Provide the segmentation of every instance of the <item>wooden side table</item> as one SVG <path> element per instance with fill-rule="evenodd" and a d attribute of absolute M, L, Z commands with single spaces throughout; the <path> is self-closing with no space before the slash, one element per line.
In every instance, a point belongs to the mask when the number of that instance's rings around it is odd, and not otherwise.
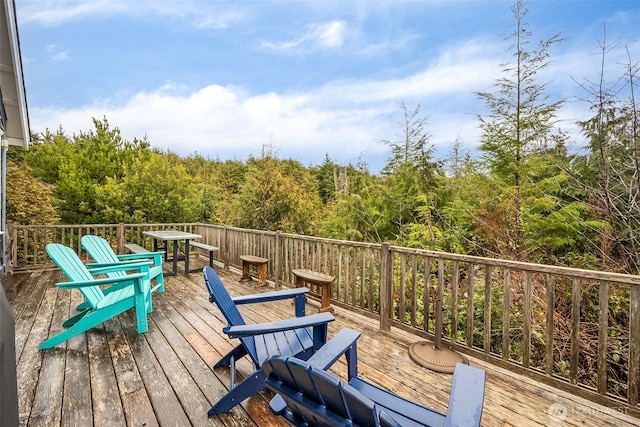
<path fill-rule="evenodd" d="M 255 274 L 258 279 L 256 286 L 263 286 L 267 285 L 266 279 L 267 275 L 267 264 L 269 259 L 251 255 L 241 255 L 240 258 L 242 261 L 242 275 L 240 280 L 241 282 L 250 281 L 252 277 L 251 266 L 254 266 L 257 270 Z"/>
<path fill-rule="evenodd" d="M 336 277 L 325 274 L 306 269 L 292 269 L 291 272 L 295 277 L 295 287 L 303 287 L 305 282 L 314 285 L 321 287 L 321 306 L 318 312 L 329 312 L 333 313 L 333 309 L 330 302 L 331 294 L 331 286 Z"/>

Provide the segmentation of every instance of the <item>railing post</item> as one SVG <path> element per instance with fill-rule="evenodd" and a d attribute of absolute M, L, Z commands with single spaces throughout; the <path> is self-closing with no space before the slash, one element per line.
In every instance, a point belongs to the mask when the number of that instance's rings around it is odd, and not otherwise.
<path fill-rule="evenodd" d="M 119 223 L 117 227 L 116 236 L 116 250 L 118 254 L 120 254 L 124 253 L 124 247 L 126 240 L 125 230 L 125 226 L 124 223 Z"/>
<path fill-rule="evenodd" d="M 280 279 L 282 271 L 281 270 L 281 260 L 280 262 L 281 256 L 281 231 L 275 231 L 275 240 L 274 244 L 275 248 L 275 253 L 273 257 L 273 261 L 274 281 L 276 289 L 281 289 Z"/>
<path fill-rule="evenodd" d="M 16 262 L 17 250 L 17 241 L 16 234 L 17 232 L 15 228 L 12 223 L 7 223 L 5 233 L 6 249 L 5 258 L 5 270 L 6 274 L 12 274 Z"/>
<path fill-rule="evenodd" d="M 607 355 L 608 347 L 607 345 L 609 337 L 608 329 L 609 302 L 609 283 L 601 280 L 599 290 L 598 317 L 598 335 L 597 358 L 597 390 L 600 395 L 606 395 L 607 391 Z"/>
<path fill-rule="evenodd" d="M 379 291 L 380 299 L 380 329 L 383 331 L 390 331 L 390 324 L 393 290 L 393 257 L 391 252 L 389 243 L 383 243 L 380 248 L 380 287 Z"/>
<path fill-rule="evenodd" d="M 633 407 L 638 407 L 640 382 L 639 376 L 640 372 L 640 366 L 639 362 L 640 358 L 640 285 L 632 285 L 631 289 L 630 302 L 629 331 L 629 355 L 628 394 L 627 403 Z"/>
<path fill-rule="evenodd" d="M 229 263 L 230 249 L 228 227 L 229 226 L 225 225 L 223 231 L 222 241 L 224 242 L 224 248 L 221 252 L 221 259 L 223 263 L 223 268 L 228 271 L 229 269 Z"/>

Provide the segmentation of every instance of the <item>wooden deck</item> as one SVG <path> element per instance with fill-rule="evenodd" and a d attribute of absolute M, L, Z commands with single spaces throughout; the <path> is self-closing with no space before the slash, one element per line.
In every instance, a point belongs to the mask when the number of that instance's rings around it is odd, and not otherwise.
<path fill-rule="evenodd" d="M 215 305 L 209 303 L 201 274 L 195 273 L 166 278 L 166 293 L 153 295 L 154 310 L 150 317 L 149 332 L 137 335 L 134 316 L 130 312 L 52 349 L 39 351 L 38 346 L 43 340 L 60 329 L 62 322 L 79 301 L 75 292 L 58 290 L 53 283 L 64 280 L 58 271 L 52 269 L 2 277 L 2 281 L 16 317 L 16 343 L 20 420 L 22 426 L 91 426 L 252 426 L 271 426 L 286 425 L 281 419 L 272 415 L 268 409 L 269 392 L 264 392 L 247 400 L 228 414 L 207 418 L 206 411 L 228 388 L 228 369 L 211 370 L 211 365 L 235 345 L 220 331 L 225 324 Z M 486 393 L 482 426 L 638 426 L 640 420 L 615 409 L 603 407 L 472 358 L 470 364 L 487 370 Z M 413 363 L 408 355 L 408 347 L 419 339 L 402 331 L 380 332 L 375 321 L 335 307 L 336 321 L 330 324 L 330 336 L 346 326 L 363 332 L 358 344 L 360 375 L 406 397 L 442 411 L 446 410 L 452 376 L 432 372 Z M 274 320 L 290 317 L 294 310 L 289 303 L 273 304 L 240 308 L 246 318 L 253 321 Z M 270 287 L 257 289 L 251 284 L 238 282 L 241 275 L 217 270 L 232 295 L 269 291 Z M 237 365 L 241 373 L 249 374 L 252 365 L 245 360 Z M 333 372 L 343 376 L 345 367 L 342 359 Z M 307 309 L 309 314 L 318 310 L 313 301 Z"/>

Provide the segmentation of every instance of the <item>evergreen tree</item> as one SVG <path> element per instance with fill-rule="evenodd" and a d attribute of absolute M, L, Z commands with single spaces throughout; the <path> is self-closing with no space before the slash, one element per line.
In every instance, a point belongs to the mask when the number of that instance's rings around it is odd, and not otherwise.
<path fill-rule="evenodd" d="M 69 139 L 60 128 L 55 134 L 48 131 L 36 139 L 34 144 L 24 157 L 25 162 L 33 168 L 34 176 L 54 185 L 53 195 L 56 201 L 56 208 L 62 222 L 68 224 L 77 224 L 103 222 L 104 218 L 98 205 L 97 192 L 99 187 L 105 185 L 108 179 L 119 180 L 128 166 L 138 158 L 140 154 L 149 150 L 149 142 L 135 139 L 132 143 L 122 139 L 118 128 L 112 129 L 106 119 L 101 120 L 93 119 L 95 129 L 87 133 L 81 132 Z"/>
<path fill-rule="evenodd" d="M 346 180 L 349 184 L 349 191 L 336 192 L 335 200 L 329 202 L 326 206 L 323 214 L 320 219 L 320 236 L 344 240 L 372 242 L 383 242 L 386 238 L 381 235 L 381 229 L 386 223 L 384 219 L 384 213 L 380 210 L 383 205 L 383 197 L 385 190 L 382 179 L 369 173 L 365 165 L 361 163 L 356 166 L 340 167 L 345 170 Z"/>
<path fill-rule="evenodd" d="M 317 182 L 319 195 L 324 205 L 335 199 L 336 192 L 344 189 L 344 185 L 340 185 L 340 178 L 346 175 L 339 174 L 341 170 L 345 170 L 345 168 L 341 167 L 331 160 L 327 153 L 323 162 L 320 166 L 314 167 L 311 170 Z"/>
<path fill-rule="evenodd" d="M 408 228 L 415 223 L 427 223 L 431 226 L 431 214 L 425 214 L 426 210 L 432 209 L 432 193 L 437 184 L 435 176 L 439 171 L 437 163 L 432 160 L 433 147 L 429 142 L 430 136 L 426 130 L 426 118 L 420 116 L 420 104 L 412 111 L 403 102 L 399 105 L 403 114 L 403 119 L 399 124 L 402 130 L 399 141 L 382 141 L 391 148 L 391 155 L 382 171 L 386 189 L 383 193 L 382 205 L 380 208 L 382 225 L 378 234 L 384 239 L 400 243 L 405 241 Z"/>
<path fill-rule="evenodd" d="M 250 159 L 245 179 L 234 198 L 234 202 L 229 214 L 234 216 L 230 217 L 231 223 L 236 226 L 262 230 L 281 230 L 286 232 L 310 234 L 315 230 L 316 220 L 322 211 L 322 204 L 318 195 L 316 183 L 309 171 L 297 161 L 289 160 L 279 160 L 269 154 L 260 159 Z"/>
<path fill-rule="evenodd" d="M 514 62 L 501 65 L 504 76 L 496 81 L 495 86 L 496 92 L 481 92 L 477 95 L 484 101 L 489 111 L 488 115 L 479 117 L 483 134 L 480 148 L 489 167 L 496 188 L 495 192 L 500 201 L 497 205 L 490 201 L 484 209 L 500 209 L 493 215 L 486 213 L 499 221 L 490 225 L 507 240 L 496 246 L 502 256 L 521 258 L 525 252 L 523 236 L 524 228 L 522 218 L 524 195 L 531 155 L 547 148 L 553 141 L 552 135 L 557 113 L 563 101 L 551 101 L 546 92 L 546 85 L 537 82 L 537 75 L 549 65 L 549 49 L 561 40 L 560 36 L 556 35 L 539 43 L 534 49 L 530 47 L 532 34 L 528 29 L 525 19 L 528 12 L 524 0 L 516 0 L 512 8 L 515 24 L 514 31 L 506 38 L 512 41 L 510 48 L 513 52 Z M 491 230 L 484 234 L 492 234 Z"/>
<path fill-rule="evenodd" d="M 476 254 L 481 253 L 474 231 L 475 211 L 474 207 L 478 206 L 481 196 L 486 193 L 487 182 L 479 163 L 471 157 L 471 153 L 462 151 L 460 141 L 456 140 L 449 155 L 443 162 L 445 176 L 440 178 L 440 184 L 436 191 L 436 201 L 438 208 L 436 212 L 439 227 L 442 231 L 436 244 L 437 248 L 446 252 Z"/>
<path fill-rule="evenodd" d="M 140 156 L 129 166 L 124 169 L 122 178 L 107 178 L 107 183 L 97 189 L 100 211 L 104 222 L 111 223 L 125 222 L 130 223 L 152 223 L 193 222 L 197 221 L 202 210 L 200 188 L 195 182 L 194 178 L 187 173 L 186 169 L 178 157 L 156 152 L 147 152 Z"/>
<path fill-rule="evenodd" d="M 590 217 L 591 211 L 586 201 L 586 195 L 583 189 L 571 185 L 573 156 L 568 155 L 567 147 L 561 140 L 553 147 L 532 155 L 529 160 L 530 168 L 528 179 L 532 185 L 528 185 L 524 194 L 526 209 L 523 213 L 523 230 L 529 252 L 536 262 L 571 263 L 570 259 L 582 258 L 583 255 L 597 239 L 597 230 L 604 226 L 602 222 Z"/>

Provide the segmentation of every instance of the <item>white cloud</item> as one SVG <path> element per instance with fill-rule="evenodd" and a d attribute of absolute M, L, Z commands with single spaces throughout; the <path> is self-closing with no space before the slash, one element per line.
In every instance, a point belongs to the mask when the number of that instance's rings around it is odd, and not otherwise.
<path fill-rule="evenodd" d="M 324 109 L 322 100 L 304 94 L 287 96 L 274 93 L 247 96 L 237 88 L 211 85 L 187 96 L 170 94 L 163 90 L 150 93 L 139 93 L 122 106 L 110 105 L 109 101 L 79 109 L 67 110 L 35 108 L 31 110 L 32 130 L 42 132 L 47 128 L 54 131 L 61 124 L 67 134 L 91 130 L 93 118 L 106 117 L 112 125 L 119 128 L 126 139 L 141 138 L 146 135 L 153 146 L 187 155 L 196 152 L 212 157 L 245 159 L 259 154 L 263 145 L 272 144 L 283 158 L 293 157 L 307 163 L 320 164 L 326 153 L 340 161 L 355 161 L 362 152 L 377 153 L 376 142 L 386 137 L 387 120 L 380 119 L 390 112 L 383 108 L 346 106 L 342 109 Z"/>
<path fill-rule="evenodd" d="M 243 8 L 236 5 L 221 4 L 217 2 L 190 1 L 186 0 L 176 1 L 147 1 L 113 0 L 22 0 L 18 2 L 18 13 L 21 25 L 36 22 L 45 26 L 57 26 L 73 20 L 100 19 L 119 15 L 154 20 L 161 19 L 173 21 L 180 20 L 197 28 L 223 29 L 243 19 L 245 15 Z"/>
<path fill-rule="evenodd" d="M 55 61 L 63 61 L 69 59 L 69 55 L 67 51 L 61 51 L 57 45 L 55 44 L 51 44 L 46 47 L 46 49 L 47 53 L 52 60 Z"/>
<path fill-rule="evenodd" d="M 402 79 L 347 81 L 337 82 L 303 92 L 285 94 L 273 92 L 252 94 L 239 87 L 210 85 L 191 93 L 185 93 L 183 88 L 170 83 L 152 92 L 140 92 L 123 102 L 113 99 L 106 99 L 87 107 L 70 110 L 55 108 L 32 108 L 30 112 L 32 130 L 39 132 L 61 126 L 68 134 L 91 130 L 93 118 L 107 118 L 112 125 L 119 128 L 126 139 L 141 138 L 146 135 L 153 146 L 187 155 L 195 152 L 212 157 L 245 159 L 259 154 L 264 145 L 271 143 L 281 157 L 298 159 L 304 163 L 321 164 L 326 153 L 338 162 L 356 162 L 362 155 L 376 173 L 387 158 L 386 147 L 379 141 L 395 139 L 401 114 L 398 104 L 401 100 L 410 106 L 422 105 L 421 113 L 428 117 L 428 129 L 434 143 L 447 147 L 459 136 L 471 145 L 477 137 L 477 122 L 473 112 L 457 110 L 455 99 L 466 98 L 465 103 L 474 102 L 473 90 L 487 86 L 495 71 L 494 61 L 485 56 L 487 50 L 479 46 L 462 45 L 454 48 L 459 51 L 444 55 L 429 68 Z"/>
<path fill-rule="evenodd" d="M 66 60 L 70 57 L 69 56 L 66 51 L 62 51 L 64 52 L 59 52 L 55 54 L 52 58 L 55 61 L 61 61 Z"/>
<path fill-rule="evenodd" d="M 146 135 L 153 146 L 187 155 L 196 152 L 211 157 L 243 159 L 260 154 L 264 145 L 272 145 L 280 157 L 297 159 L 306 164 L 321 164 L 326 154 L 340 163 L 357 162 L 362 156 L 374 172 L 379 171 L 389 155 L 381 140 L 395 140 L 401 131 L 398 124 L 402 117 L 398 104 L 401 100 L 411 108 L 421 104 L 421 115 L 427 116 L 427 127 L 438 158 L 446 157 L 457 138 L 468 149 L 476 148 L 480 136 L 477 115 L 483 112 L 484 105 L 474 92 L 492 89 L 495 80 L 500 74 L 498 66 L 508 54 L 483 40 L 475 40 L 449 47 L 426 67 L 403 78 L 348 80 L 337 81 L 317 87 L 290 93 L 267 92 L 250 94 L 244 88 L 235 86 L 209 85 L 188 93 L 184 87 L 170 83 L 154 91 L 140 92 L 123 101 L 119 98 L 101 100 L 93 105 L 71 110 L 55 108 L 30 108 L 31 130 L 39 132 L 61 126 L 68 134 L 91 130 L 93 118 L 107 117 L 111 124 L 120 128 L 125 139 L 141 138 Z M 573 133 L 577 131 L 570 119 L 584 116 L 583 105 L 569 104 L 559 115 L 563 128 Z M 565 67 L 558 67 L 566 80 Z M 576 61 L 573 66 L 581 69 Z"/>
<path fill-rule="evenodd" d="M 280 42 L 264 41 L 261 43 L 262 47 L 272 50 L 283 52 L 290 52 L 297 53 L 302 51 L 306 52 L 319 50 L 339 48 L 344 44 L 347 30 L 346 22 L 338 21 L 334 21 L 326 23 L 319 23 L 309 24 L 303 34 L 296 36 L 289 40 Z"/>
<path fill-rule="evenodd" d="M 107 16 L 119 13 L 127 9 L 127 2 L 104 0 L 85 1 L 79 0 L 58 1 L 52 0 L 24 0 L 18 3 L 18 11 L 21 24 L 32 22 L 36 22 L 48 26 L 55 26 L 71 20 L 82 19 L 91 16 Z"/>
<path fill-rule="evenodd" d="M 489 45 L 473 41 L 468 43 L 450 47 L 430 65 L 412 75 L 401 78 L 396 78 L 381 80 L 365 80 L 357 82 L 350 81 L 336 82 L 322 88 L 326 101 L 335 105 L 346 103 L 353 104 L 376 102 L 413 101 L 421 104 L 426 108 L 438 109 L 438 105 L 427 106 L 430 100 L 434 100 L 438 97 L 445 97 L 444 102 L 450 102 L 458 96 L 470 96 L 476 91 L 484 90 L 492 84 L 495 78 L 497 65 L 500 61 L 494 55 L 494 49 Z"/>
<path fill-rule="evenodd" d="M 311 38 L 314 38 L 318 40 L 318 44 L 324 47 L 329 48 L 340 47 L 344 41 L 346 26 L 344 22 L 336 21 L 324 24 L 317 24 L 312 27 L 312 34 Z"/>
<path fill-rule="evenodd" d="M 369 56 L 384 55 L 390 52 L 404 51 L 412 48 L 413 43 L 420 39 L 420 35 L 416 34 L 412 34 L 408 35 L 405 35 L 395 39 L 386 40 L 382 42 L 367 45 L 355 51 L 358 55 Z"/>

